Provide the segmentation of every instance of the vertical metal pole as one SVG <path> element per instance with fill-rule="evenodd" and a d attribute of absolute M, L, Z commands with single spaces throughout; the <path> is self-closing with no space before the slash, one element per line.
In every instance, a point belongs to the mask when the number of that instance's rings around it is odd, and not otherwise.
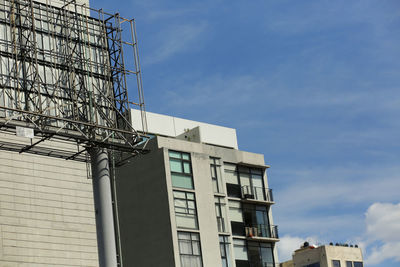
<path fill-rule="evenodd" d="M 98 245 L 99 267 L 117 267 L 117 261 L 116 244 L 114 222 L 113 214 L 111 184 L 109 162 L 107 150 L 103 148 L 91 148 L 89 152 L 91 156 L 92 174 L 92 179 L 96 219 L 97 239 Z"/>

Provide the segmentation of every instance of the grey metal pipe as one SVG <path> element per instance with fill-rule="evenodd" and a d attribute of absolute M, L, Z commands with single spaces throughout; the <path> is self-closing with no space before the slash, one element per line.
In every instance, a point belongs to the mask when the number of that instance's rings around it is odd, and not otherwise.
<path fill-rule="evenodd" d="M 102 267 L 117 267 L 117 259 L 116 244 L 114 223 L 112 202 L 110 172 L 107 150 L 103 148 L 91 148 L 89 151 L 91 158 L 93 191 L 94 199 L 97 235 L 98 248 L 99 266 Z"/>

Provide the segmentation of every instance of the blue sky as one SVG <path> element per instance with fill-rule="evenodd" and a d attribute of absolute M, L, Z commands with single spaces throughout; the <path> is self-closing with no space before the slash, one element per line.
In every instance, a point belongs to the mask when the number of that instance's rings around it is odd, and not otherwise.
<path fill-rule="evenodd" d="M 225 1 L 221 0 L 205 1 L 128 1 L 124 0 L 106 1 L 92 1 L 92 6 L 136 18 L 146 104 L 149 111 L 237 128 L 240 149 L 265 154 L 266 163 L 272 165 L 268 173 L 270 186 L 274 191 L 277 203 L 273 208 L 274 219 L 279 228 L 282 239 L 278 246 L 281 260 L 287 260 L 291 251 L 306 240 L 316 243 L 343 242 L 358 244 L 363 248 L 366 266 L 389 267 L 400 265 L 400 32 L 400 0 L 353 1 L 345 0 L 329 1 L 325 0 L 291 1 L 283 0 Z"/>

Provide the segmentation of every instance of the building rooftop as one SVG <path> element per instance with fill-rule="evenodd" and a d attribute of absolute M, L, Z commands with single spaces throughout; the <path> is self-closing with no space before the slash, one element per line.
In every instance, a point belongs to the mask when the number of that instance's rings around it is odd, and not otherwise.
<path fill-rule="evenodd" d="M 152 134 L 178 138 L 190 141 L 215 145 L 231 148 L 238 149 L 236 129 L 211 124 L 164 115 L 150 112 L 146 112 L 148 130 L 148 134 Z M 141 114 L 139 110 L 131 109 L 132 127 L 138 131 L 143 131 Z"/>

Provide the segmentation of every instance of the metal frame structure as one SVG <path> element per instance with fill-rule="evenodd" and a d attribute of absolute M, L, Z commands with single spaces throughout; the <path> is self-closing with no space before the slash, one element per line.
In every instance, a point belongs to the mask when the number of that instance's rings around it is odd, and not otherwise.
<path fill-rule="evenodd" d="M 98 147 L 136 154 L 144 150 L 138 146 L 143 140 L 144 135 L 135 131 L 130 122 L 130 105 L 135 105 L 142 113 L 143 130 L 147 129 L 135 23 L 134 19 L 125 19 L 118 14 L 111 14 L 78 3 L 74 0 L 55 6 L 54 1 L 43 3 L 30 0 L 0 0 L 0 131 L 15 132 L 16 127 L 25 127 L 34 129 L 35 135 L 41 138 L 36 142 L 24 147 L 0 146 L 19 151 L 47 155 L 37 145 L 46 140 L 59 139 L 76 142 L 84 148 L 75 154 L 56 153 L 60 158 L 83 160 L 81 155 L 87 148 Z M 128 99 L 127 75 L 136 75 L 137 89 L 136 102 Z M 133 70 L 126 69 L 124 53 L 133 55 Z"/>

